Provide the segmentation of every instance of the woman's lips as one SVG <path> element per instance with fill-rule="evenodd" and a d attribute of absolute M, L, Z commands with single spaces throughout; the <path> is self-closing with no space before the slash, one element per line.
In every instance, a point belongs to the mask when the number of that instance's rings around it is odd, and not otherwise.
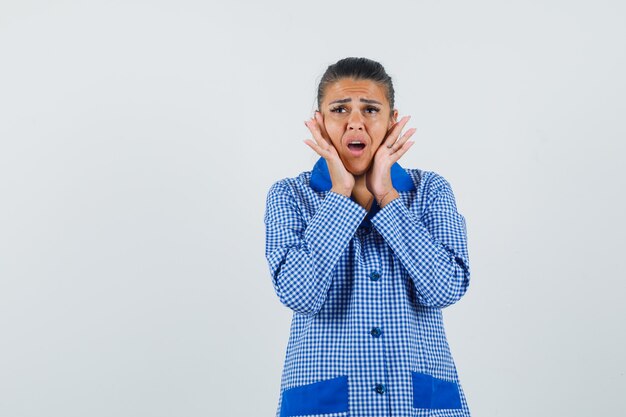
<path fill-rule="evenodd" d="M 362 155 L 367 145 L 363 137 L 351 137 L 344 139 L 349 153 L 353 156 L 357 157 Z"/>
<path fill-rule="evenodd" d="M 364 152 L 366 147 L 365 143 L 355 144 L 350 144 L 349 142 L 348 146 L 348 150 L 350 154 L 356 157 L 361 156 Z"/>

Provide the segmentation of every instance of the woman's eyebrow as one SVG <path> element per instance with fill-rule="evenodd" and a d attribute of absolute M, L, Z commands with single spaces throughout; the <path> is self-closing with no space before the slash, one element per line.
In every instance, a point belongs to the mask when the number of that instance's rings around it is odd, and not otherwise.
<path fill-rule="evenodd" d="M 341 104 L 350 102 L 353 100 L 350 98 L 345 98 L 343 99 L 335 100 L 329 103 L 329 105 L 332 104 L 337 103 L 341 103 Z M 360 101 L 369 104 L 376 104 L 381 105 L 383 104 L 375 100 L 361 98 Z"/>

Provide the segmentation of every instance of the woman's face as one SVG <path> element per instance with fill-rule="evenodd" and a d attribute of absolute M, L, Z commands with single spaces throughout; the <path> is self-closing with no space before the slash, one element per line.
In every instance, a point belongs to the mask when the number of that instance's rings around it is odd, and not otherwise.
<path fill-rule="evenodd" d="M 327 86 L 324 95 L 320 110 L 324 121 L 324 126 L 346 169 L 354 175 L 361 175 L 366 172 L 377 150 L 382 143 L 388 131 L 396 121 L 398 112 L 394 109 L 392 114 L 386 95 L 385 87 L 371 80 L 356 80 L 349 78 L 343 78 Z M 350 144 L 358 141 L 360 145 Z"/>

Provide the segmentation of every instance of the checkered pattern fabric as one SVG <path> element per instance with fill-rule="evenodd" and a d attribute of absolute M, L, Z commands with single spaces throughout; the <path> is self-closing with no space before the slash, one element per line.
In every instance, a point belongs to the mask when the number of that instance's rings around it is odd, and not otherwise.
<path fill-rule="evenodd" d="M 285 178 L 274 183 L 267 194 L 265 218 L 266 232 L 266 254 L 274 290 L 281 303 L 293 311 L 290 333 L 282 376 L 276 416 L 339 417 L 427 416 L 450 417 L 471 416 L 444 331 L 442 309 L 458 301 L 467 291 L 470 276 L 465 219 L 457 210 L 450 184 L 436 172 L 395 168 L 394 186 L 402 173 L 412 180 L 412 186 L 382 208 L 374 204 L 369 213 L 351 198 L 332 192 L 327 180 L 325 189 L 315 191 L 311 186 L 316 171 L 306 171 L 293 178 Z"/>

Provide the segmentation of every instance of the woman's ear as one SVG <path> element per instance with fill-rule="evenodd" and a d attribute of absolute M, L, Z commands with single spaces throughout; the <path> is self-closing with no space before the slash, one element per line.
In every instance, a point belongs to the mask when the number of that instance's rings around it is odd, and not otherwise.
<path fill-rule="evenodd" d="M 398 110 L 396 109 L 394 109 L 390 117 L 390 121 L 389 126 L 390 127 L 397 122 Z"/>

